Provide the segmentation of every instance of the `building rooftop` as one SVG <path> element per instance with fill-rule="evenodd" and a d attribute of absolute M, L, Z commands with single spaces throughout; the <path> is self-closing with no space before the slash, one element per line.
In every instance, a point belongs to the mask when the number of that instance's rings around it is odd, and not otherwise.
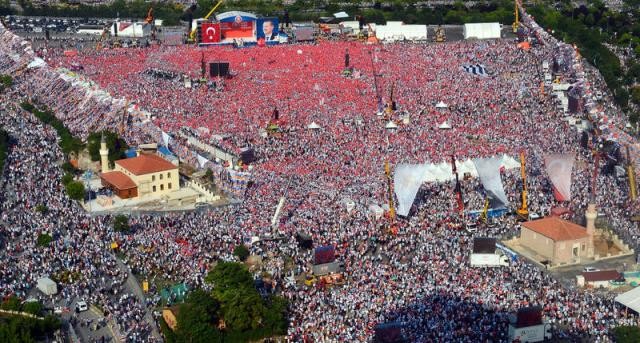
<path fill-rule="evenodd" d="M 586 282 L 607 281 L 620 279 L 620 273 L 615 270 L 605 270 L 603 271 L 583 272 L 582 275 Z"/>
<path fill-rule="evenodd" d="M 121 172 L 116 171 L 109 172 L 100 174 L 100 177 L 110 184 L 116 187 L 117 189 L 122 190 L 131 189 L 136 187 L 136 184 L 132 181 L 130 177 Z"/>
<path fill-rule="evenodd" d="M 135 175 L 142 175 L 177 169 L 177 166 L 159 156 L 150 154 L 142 154 L 134 158 L 122 159 L 114 162 Z"/>
<path fill-rule="evenodd" d="M 573 240 L 588 237 L 587 231 L 584 227 L 557 217 L 548 217 L 541 219 L 527 222 L 520 224 L 524 227 L 553 240 L 554 241 L 562 241 Z"/>

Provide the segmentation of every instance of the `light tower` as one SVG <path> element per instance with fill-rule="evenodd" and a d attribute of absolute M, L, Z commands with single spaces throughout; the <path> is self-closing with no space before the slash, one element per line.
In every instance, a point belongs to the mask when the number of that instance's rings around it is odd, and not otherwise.
<path fill-rule="evenodd" d="M 105 173 L 109 171 L 109 164 L 108 157 L 109 151 L 106 144 L 105 138 L 103 132 L 101 139 L 101 143 L 99 153 L 100 153 L 101 161 L 101 173 Z"/>

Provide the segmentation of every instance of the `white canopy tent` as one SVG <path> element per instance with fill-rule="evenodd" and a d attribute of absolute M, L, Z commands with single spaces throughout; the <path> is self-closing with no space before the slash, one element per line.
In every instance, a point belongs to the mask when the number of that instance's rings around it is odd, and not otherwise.
<path fill-rule="evenodd" d="M 632 310 L 636 312 L 636 313 L 640 313 L 640 287 L 637 287 L 629 291 L 619 295 L 615 299 L 615 301 Z"/>
<path fill-rule="evenodd" d="M 449 129 L 453 128 L 447 123 L 449 122 L 445 121 L 441 124 L 440 124 L 438 128 L 441 129 Z"/>
<path fill-rule="evenodd" d="M 448 108 L 448 105 L 445 103 L 441 101 L 440 101 L 434 106 L 439 109 L 444 108 Z"/>
<path fill-rule="evenodd" d="M 316 130 L 322 128 L 314 121 L 308 125 L 307 128 L 312 130 Z"/>
<path fill-rule="evenodd" d="M 57 285 L 53 280 L 48 277 L 44 277 L 37 280 L 37 289 L 39 289 L 43 294 L 48 295 L 53 295 L 57 294 Z"/>

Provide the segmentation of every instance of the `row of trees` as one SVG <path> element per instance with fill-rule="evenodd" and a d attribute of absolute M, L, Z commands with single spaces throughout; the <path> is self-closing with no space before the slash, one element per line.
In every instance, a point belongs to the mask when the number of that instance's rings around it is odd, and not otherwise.
<path fill-rule="evenodd" d="M 7 316 L 0 316 L 0 342 L 13 343 L 23 343 L 41 341 L 49 341 L 53 336 L 54 332 L 60 328 L 61 324 L 60 320 L 54 316 L 50 315 L 45 316 L 44 319 L 35 319 L 17 315 Z M 0 306 L 4 310 L 23 312 L 39 316 L 43 316 L 43 306 L 38 302 L 26 302 L 22 303 L 20 299 L 14 296 L 5 299 Z"/>
<path fill-rule="evenodd" d="M 60 139 L 59 144 L 62 151 L 66 154 L 73 152 L 78 153 L 84 148 L 84 145 L 80 139 L 74 136 L 64 124 L 62 121 L 55 117 L 52 111 L 47 109 L 41 110 L 29 102 L 22 102 L 21 107 L 29 112 L 33 114 L 45 124 L 51 125 L 56 131 Z"/>
<path fill-rule="evenodd" d="M 383 23 L 388 20 L 401 20 L 407 23 L 436 24 L 459 24 L 467 22 L 496 21 L 506 24 L 513 22 L 514 13 L 512 1 L 498 0 L 479 3 L 472 7 L 468 7 L 461 1 L 449 6 L 423 7 L 420 1 L 400 0 L 381 2 L 343 1 L 299 0 L 285 6 L 281 0 L 244 0 L 242 1 L 225 2 L 217 9 L 217 13 L 229 10 L 242 10 L 256 13 L 266 16 L 282 16 L 286 8 L 289 12 L 292 20 L 316 20 L 322 16 L 329 16 L 338 11 L 346 11 L 351 15 L 363 15 L 370 22 Z M 155 17 L 164 20 L 164 25 L 178 25 L 181 19 L 185 19 L 186 7 L 181 4 L 166 2 L 146 2 L 142 0 L 127 1 L 117 0 L 110 4 L 97 6 L 83 5 L 71 5 L 35 6 L 28 0 L 20 0 L 24 15 L 39 16 L 58 16 L 86 18 L 97 17 L 145 18 L 149 8 L 153 7 Z M 195 18 L 203 17 L 217 4 L 218 0 L 197 0 L 197 7 L 193 13 Z"/>
<path fill-rule="evenodd" d="M 214 286 L 213 290 L 210 294 L 202 290 L 196 290 L 192 292 L 184 303 L 180 305 L 177 317 L 177 330 L 172 332 L 162 320 L 161 326 L 167 342 L 217 342 L 223 340 L 227 342 L 242 342 L 253 341 L 268 337 L 285 334 L 288 325 L 286 316 L 287 308 L 287 303 L 284 298 L 272 295 L 264 297 L 256 290 L 252 276 L 243 264 L 231 262 L 221 262 L 206 276 L 206 281 Z"/>
<path fill-rule="evenodd" d="M 615 99 L 619 106 L 625 109 L 628 107 L 629 94 L 625 87 L 624 72 L 621 67 L 618 57 L 609 50 L 603 43 L 605 37 L 597 30 L 587 27 L 584 23 L 577 19 L 564 15 L 560 12 L 550 8 L 542 6 L 535 6 L 528 11 L 530 12 L 542 27 L 553 29 L 555 36 L 568 43 L 572 43 L 577 45 L 581 53 L 589 62 L 594 64 L 599 70 L 606 82 L 609 88 L 613 91 Z"/>

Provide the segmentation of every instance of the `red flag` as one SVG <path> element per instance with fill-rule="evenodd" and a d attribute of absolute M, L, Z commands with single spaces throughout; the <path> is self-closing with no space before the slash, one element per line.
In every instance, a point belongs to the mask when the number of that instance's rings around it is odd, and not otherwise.
<path fill-rule="evenodd" d="M 202 39 L 201 43 L 215 43 L 220 42 L 220 23 L 201 23 L 201 33 Z"/>
<path fill-rule="evenodd" d="M 552 186 L 554 197 L 557 200 L 555 201 L 561 202 L 566 201 L 566 200 L 561 193 L 557 190 L 555 186 Z"/>

